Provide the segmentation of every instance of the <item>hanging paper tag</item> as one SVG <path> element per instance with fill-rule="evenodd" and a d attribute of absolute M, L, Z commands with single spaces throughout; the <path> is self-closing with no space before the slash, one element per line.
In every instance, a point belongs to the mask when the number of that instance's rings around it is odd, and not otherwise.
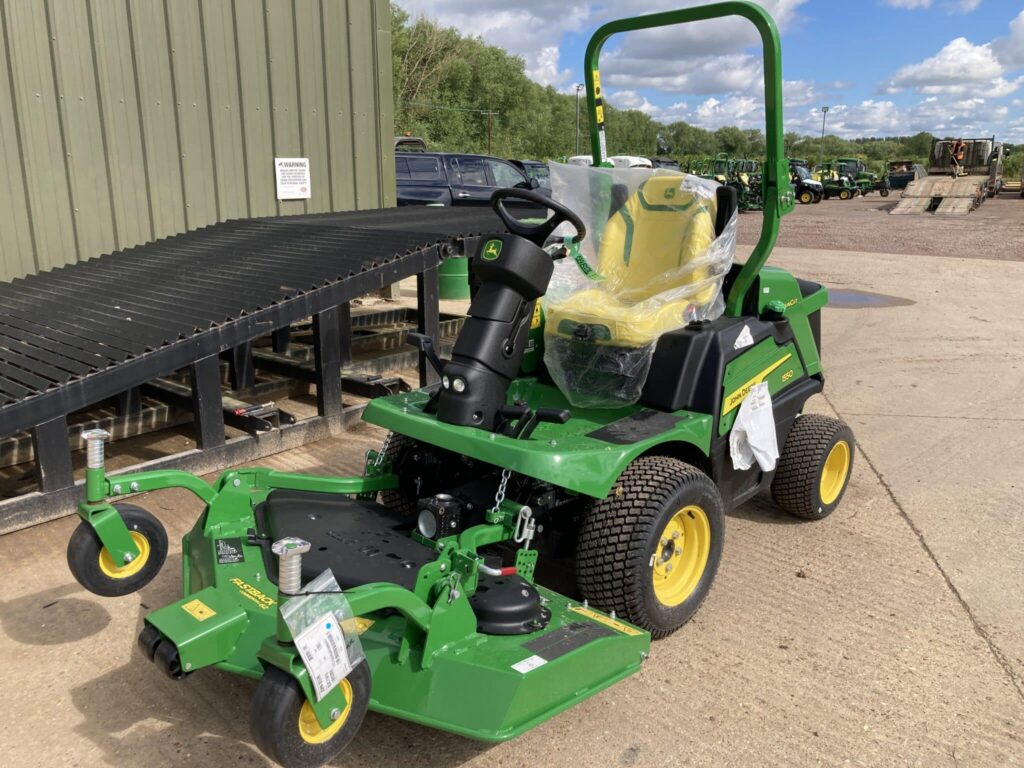
<path fill-rule="evenodd" d="M 296 647 L 309 674 L 318 701 L 341 682 L 364 657 L 360 641 L 358 622 L 331 571 L 326 570 L 305 586 L 306 595 L 289 599 L 281 608 L 282 615 L 292 635 Z"/>

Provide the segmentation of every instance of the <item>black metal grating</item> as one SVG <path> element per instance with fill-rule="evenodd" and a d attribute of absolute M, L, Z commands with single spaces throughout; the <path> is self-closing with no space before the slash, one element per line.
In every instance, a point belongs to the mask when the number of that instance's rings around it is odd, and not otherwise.
<path fill-rule="evenodd" d="M 489 209 L 407 208 L 229 221 L 0 285 L 0 437 L 88 405 L 90 394 L 81 390 L 73 397 L 61 395 L 68 386 L 110 375 L 122 380 L 92 390 L 93 395 L 126 390 L 183 363 L 181 345 L 194 344 L 197 358 L 210 352 L 210 344 L 197 344 L 198 337 L 220 332 L 221 347 L 259 336 L 318 307 L 324 301 L 310 301 L 311 295 L 410 256 L 420 267 L 388 272 L 391 277 L 406 277 L 437 264 L 437 259 L 463 238 L 505 229 Z M 123 372 L 122 365 L 145 356 L 151 363 Z M 172 348 L 176 350 L 164 366 L 155 357 Z M 278 314 L 266 310 L 288 306 L 295 310 Z M 322 300 L 342 295 L 336 289 Z M 232 323 L 244 326 L 223 333 Z"/>

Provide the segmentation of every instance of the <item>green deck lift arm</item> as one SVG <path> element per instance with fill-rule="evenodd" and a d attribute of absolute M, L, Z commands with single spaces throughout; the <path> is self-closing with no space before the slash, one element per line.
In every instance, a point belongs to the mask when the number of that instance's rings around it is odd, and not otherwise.
<path fill-rule="evenodd" d="M 788 182 L 789 172 L 783 146 L 783 134 L 781 49 L 778 32 L 774 21 L 763 8 L 745 0 L 733 0 L 705 6 L 676 10 L 611 21 L 598 29 L 591 38 L 585 54 L 586 69 L 585 73 L 592 153 L 595 165 L 599 166 L 607 157 L 603 100 L 598 63 L 603 45 L 613 34 L 738 15 L 753 23 L 762 38 L 766 127 L 766 158 L 763 175 L 764 195 L 763 222 L 759 241 L 734 282 L 726 300 L 726 315 L 737 316 L 742 314 L 746 297 L 771 252 L 777 238 L 780 217 L 793 210 L 796 201 Z"/>

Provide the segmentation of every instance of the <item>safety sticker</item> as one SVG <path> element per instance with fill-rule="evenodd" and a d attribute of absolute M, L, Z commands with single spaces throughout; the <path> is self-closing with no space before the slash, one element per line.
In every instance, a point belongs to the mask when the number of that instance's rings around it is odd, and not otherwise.
<path fill-rule="evenodd" d="M 752 335 L 749 326 L 745 324 L 735 341 L 733 347 L 737 350 L 750 346 L 754 343 Z"/>
<path fill-rule="evenodd" d="M 187 612 L 197 620 L 201 622 L 216 615 L 215 611 L 198 599 L 195 599 L 182 606 L 183 610 Z"/>
<path fill-rule="evenodd" d="M 348 654 L 345 637 L 339 622 L 333 613 L 326 613 L 294 639 L 294 643 L 312 680 L 318 702 L 348 675 L 353 666 Z"/>
<path fill-rule="evenodd" d="M 573 606 L 570 610 L 614 629 L 624 634 L 634 636 L 642 634 L 641 630 L 636 629 L 606 615 L 581 606 Z"/>
<path fill-rule="evenodd" d="M 230 538 L 218 539 L 215 543 L 217 560 L 218 564 L 234 564 L 244 562 L 245 558 L 241 543 L 241 538 Z"/>
<path fill-rule="evenodd" d="M 540 327 L 542 320 L 542 312 L 541 303 L 538 299 L 535 303 L 530 328 L 532 330 Z"/>
<path fill-rule="evenodd" d="M 525 674 L 546 664 L 547 660 L 537 655 L 533 655 L 517 663 L 512 665 L 512 668 L 518 672 Z"/>

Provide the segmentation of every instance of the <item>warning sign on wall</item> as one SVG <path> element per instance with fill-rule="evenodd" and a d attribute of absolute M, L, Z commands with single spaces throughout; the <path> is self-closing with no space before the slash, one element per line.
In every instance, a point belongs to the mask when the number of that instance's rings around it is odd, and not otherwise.
<path fill-rule="evenodd" d="M 282 200 L 309 199 L 311 195 L 309 158 L 275 158 L 275 167 L 277 199 Z"/>

